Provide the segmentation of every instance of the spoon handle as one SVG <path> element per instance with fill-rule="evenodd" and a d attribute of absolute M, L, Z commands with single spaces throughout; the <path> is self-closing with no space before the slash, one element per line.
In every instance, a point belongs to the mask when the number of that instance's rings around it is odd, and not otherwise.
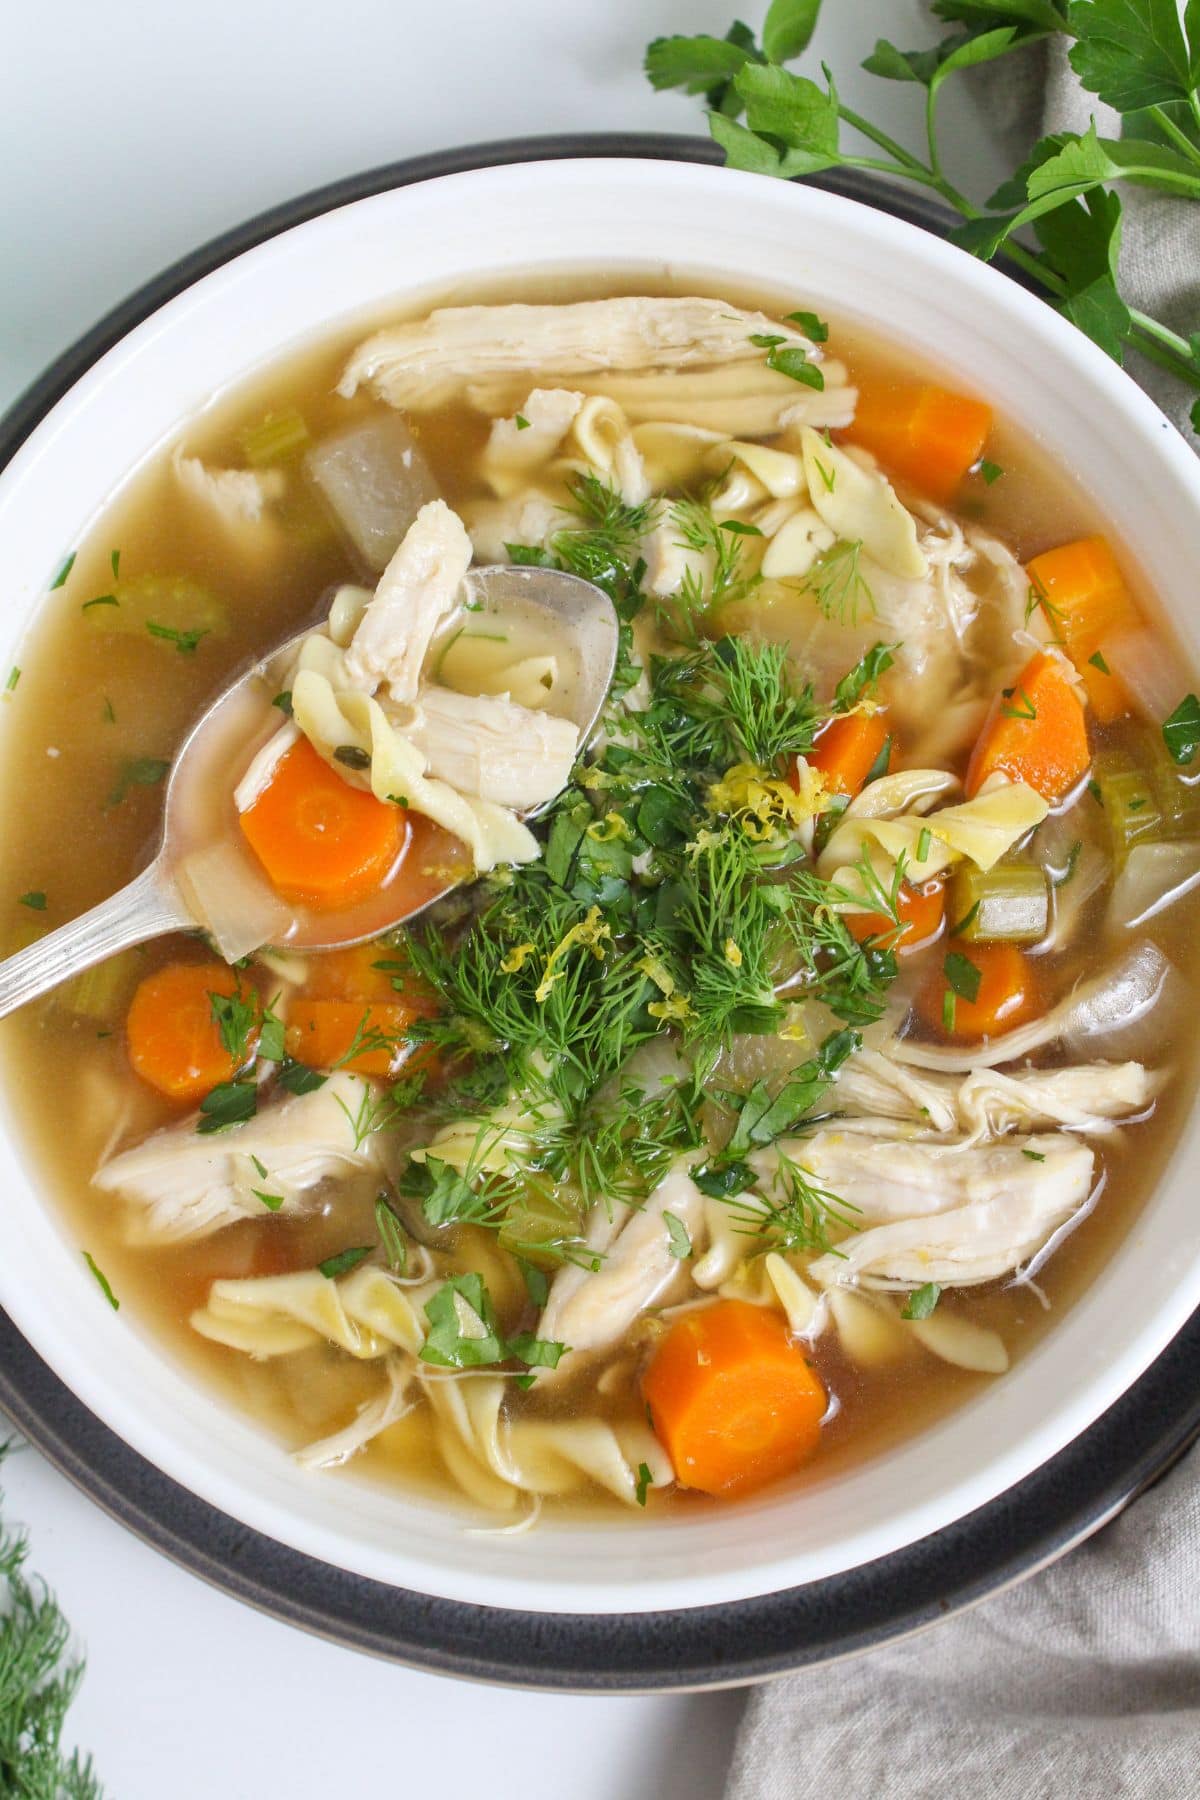
<path fill-rule="evenodd" d="M 194 922 L 167 882 L 162 879 L 158 865 L 154 863 L 119 892 L 0 963 L 0 1018 L 48 991 L 64 981 L 121 950 L 176 929 L 192 927 Z"/>

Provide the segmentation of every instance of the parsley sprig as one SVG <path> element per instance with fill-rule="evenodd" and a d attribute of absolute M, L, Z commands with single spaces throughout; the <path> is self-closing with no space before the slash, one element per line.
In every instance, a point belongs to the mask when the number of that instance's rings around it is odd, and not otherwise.
<path fill-rule="evenodd" d="M 1117 282 L 1122 215 L 1121 186 L 1128 183 L 1190 201 L 1200 200 L 1200 13 L 1190 4 L 1182 19 L 1175 0 L 936 0 L 932 10 L 952 28 L 938 43 L 910 51 L 881 38 L 863 66 L 872 74 L 924 90 L 925 155 L 916 155 L 843 101 L 827 66 L 824 86 L 782 67 L 807 48 L 818 20 L 820 0 L 771 0 L 759 42 L 740 21 L 721 39 L 705 34 L 656 39 L 647 49 L 645 67 L 652 85 L 705 96 L 712 134 L 734 168 L 788 178 L 836 167 L 867 169 L 932 190 L 962 217 L 953 240 L 986 261 L 1003 252 L 1037 283 L 1057 308 L 1119 363 L 1130 347 L 1200 391 L 1200 330 L 1184 335 L 1125 301 Z M 1122 137 L 1102 139 L 1093 120 L 1085 132 L 1058 133 L 1032 145 L 1022 165 L 982 204 L 965 194 L 946 172 L 938 132 L 940 97 L 951 76 L 996 61 L 1052 35 L 1071 39 L 1069 61 L 1085 89 L 1123 114 Z M 1192 426 L 1200 433 L 1200 398 L 1192 407 Z M 1037 243 L 1032 248 L 1018 235 L 1029 227 Z M 844 127 L 857 135 L 854 148 L 844 143 Z"/>

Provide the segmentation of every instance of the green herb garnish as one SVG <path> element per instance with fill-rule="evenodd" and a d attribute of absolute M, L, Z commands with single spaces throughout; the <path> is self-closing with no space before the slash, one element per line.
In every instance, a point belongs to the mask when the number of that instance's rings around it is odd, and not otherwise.
<path fill-rule="evenodd" d="M 120 1303 L 113 1290 L 107 1278 L 94 1259 L 91 1253 L 83 1250 L 82 1255 L 93 1277 L 111 1308 L 115 1311 L 119 1311 Z"/>
<path fill-rule="evenodd" d="M 45 892 L 40 890 L 30 890 L 20 896 L 19 903 L 34 911 L 45 911 L 47 907 L 47 897 Z"/>
<path fill-rule="evenodd" d="M 901 1312 L 901 1317 L 906 1320 L 922 1320 L 928 1318 L 934 1311 L 938 1303 L 942 1290 L 938 1283 L 929 1282 L 913 1290 Z"/>
<path fill-rule="evenodd" d="M 210 628 L 202 628 L 182 630 L 166 626 L 153 620 L 146 620 L 146 630 L 152 637 L 171 642 L 179 653 L 185 655 L 193 654 L 204 637 L 211 634 Z"/>
<path fill-rule="evenodd" d="M 107 801 L 107 806 L 111 808 L 121 804 L 133 787 L 152 787 L 158 785 L 165 778 L 171 766 L 169 760 L 143 757 L 134 759 L 121 765 L 116 781 Z"/>
<path fill-rule="evenodd" d="M 1162 737 L 1170 756 L 1177 765 L 1183 766 L 1191 763 L 1200 745 L 1200 701 L 1195 694 L 1188 694 L 1162 725 Z"/>
<path fill-rule="evenodd" d="M 954 994 L 972 1004 L 977 1001 L 983 971 L 962 952 L 952 951 L 944 957 L 943 970 L 947 983 Z"/>
<path fill-rule="evenodd" d="M 348 1248 L 325 1259 L 317 1264 L 319 1272 L 328 1279 L 333 1280 L 355 1268 L 371 1253 L 371 1246 L 358 1246 Z"/>
<path fill-rule="evenodd" d="M 936 12 L 953 30 L 932 46 L 907 50 L 881 38 L 864 66 L 870 74 L 923 89 L 925 147 L 915 154 L 861 112 L 845 104 L 828 68 L 824 86 L 783 68 L 808 44 L 818 17 L 818 0 L 773 0 L 759 40 L 739 21 L 723 39 L 705 34 L 656 39 L 647 49 L 645 69 L 653 85 L 706 96 L 711 133 L 732 167 L 787 179 L 836 168 L 867 168 L 933 192 L 962 217 L 953 241 L 986 261 L 1002 251 L 1058 310 L 1119 363 L 1132 347 L 1200 391 L 1200 332 L 1180 331 L 1134 306 L 1118 286 L 1122 182 L 1195 202 L 1200 196 L 1200 26 L 1192 6 L 1181 19 L 1173 0 L 937 0 Z M 987 199 L 961 191 L 945 167 L 939 133 L 940 98 L 953 76 L 1006 57 L 1047 36 L 1070 40 L 1069 61 L 1084 87 L 1124 115 L 1121 134 L 1102 138 L 1094 122 L 1083 132 L 1062 132 L 1030 144 L 1025 162 Z M 1200 432 L 1200 399 L 1192 409 L 1192 425 Z"/>

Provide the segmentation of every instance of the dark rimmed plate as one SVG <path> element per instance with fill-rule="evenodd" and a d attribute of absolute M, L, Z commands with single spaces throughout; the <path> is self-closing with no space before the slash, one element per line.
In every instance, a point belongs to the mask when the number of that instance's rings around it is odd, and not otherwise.
<path fill-rule="evenodd" d="M 270 1614 L 339 1642 L 436 1673 L 545 1689 L 631 1692 L 705 1687 L 758 1680 L 799 1666 L 845 1656 L 931 1624 L 1027 1575 L 1094 1531 L 1162 1472 L 1200 1434 L 1200 1312 L 1119 1403 L 1035 1475 L 959 1522 L 887 1558 L 820 1582 L 751 1600 L 688 1610 L 623 1616 L 546 1614 L 470 1606 L 386 1586 L 313 1560 L 246 1528 L 199 1500 L 140 1457 L 76 1400 L 0 1312 L 0 1406 L 51 1461 L 114 1517 L 182 1565 Z M 521 161 L 607 156 L 717 163 L 721 155 L 710 142 L 662 135 L 588 135 L 508 141 L 413 159 L 341 181 L 258 217 L 176 264 L 103 319 L 37 381 L 0 423 L 0 468 L 73 383 L 122 336 L 189 284 L 262 241 L 337 206 L 437 176 Z M 817 185 L 879 208 L 942 235 L 951 219 L 935 204 L 853 171 L 818 177 Z"/>

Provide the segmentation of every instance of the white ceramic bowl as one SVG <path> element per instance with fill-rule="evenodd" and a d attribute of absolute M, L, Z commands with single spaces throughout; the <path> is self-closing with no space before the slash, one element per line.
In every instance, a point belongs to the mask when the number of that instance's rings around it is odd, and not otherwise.
<path fill-rule="evenodd" d="M 41 423 L 0 478 L 6 601 L 0 620 L 0 668 L 12 661 L 66 546 L 79 539 L 121 480 L 215 392 L 285 351 L 388 301 L 510 271 L 589 266 L 660 275 L 669 267 L 795 293 L 796 303 L 879 326 L 1034 430 L 1087 489 L 1157 591 L 1194 656 L 1198 639 L 1192 598 L 1200 555 L 1200 465 L 1154 405 L 1092 344 L 1015 284 L 937 239 L 880 213 L 822 192 L 689 163 L 587 160 L 522 164 L 445 177 L 359 201 L 285 232 L 218 269 L 163 307 L 101 359 Z M 547 1526 L 516 1538 L 464 1534 L 461 1518 L 362 1482 L 301 1472 L 279 1446 L 192 1382 L 127 1310 L 115 1316 L 102 1301 L 57 1211 L 43 1202 L 10 1111 L 0 1146 L 0 1302 L 48 1364 L 107 1425 L 166 1473 L 245 1524 L 330 1564 L 446 1598 L 549 1612 L 636 1612 L 752 1597 L 830 1575 L 910 1544 L 1007 1490 L 1077 1436 L 1145 1370 L 1200 1302 L 1200 1239 L 1194 1226 L 1200 1119 L 1193 1117 L 1136 1229 L 1087 1293 L 1018 1367 L 969 1406 L 880 1460 L 795 1495 L 778 1494 L 688 1519 L 639 1519 L 624 1526 Z"/>

